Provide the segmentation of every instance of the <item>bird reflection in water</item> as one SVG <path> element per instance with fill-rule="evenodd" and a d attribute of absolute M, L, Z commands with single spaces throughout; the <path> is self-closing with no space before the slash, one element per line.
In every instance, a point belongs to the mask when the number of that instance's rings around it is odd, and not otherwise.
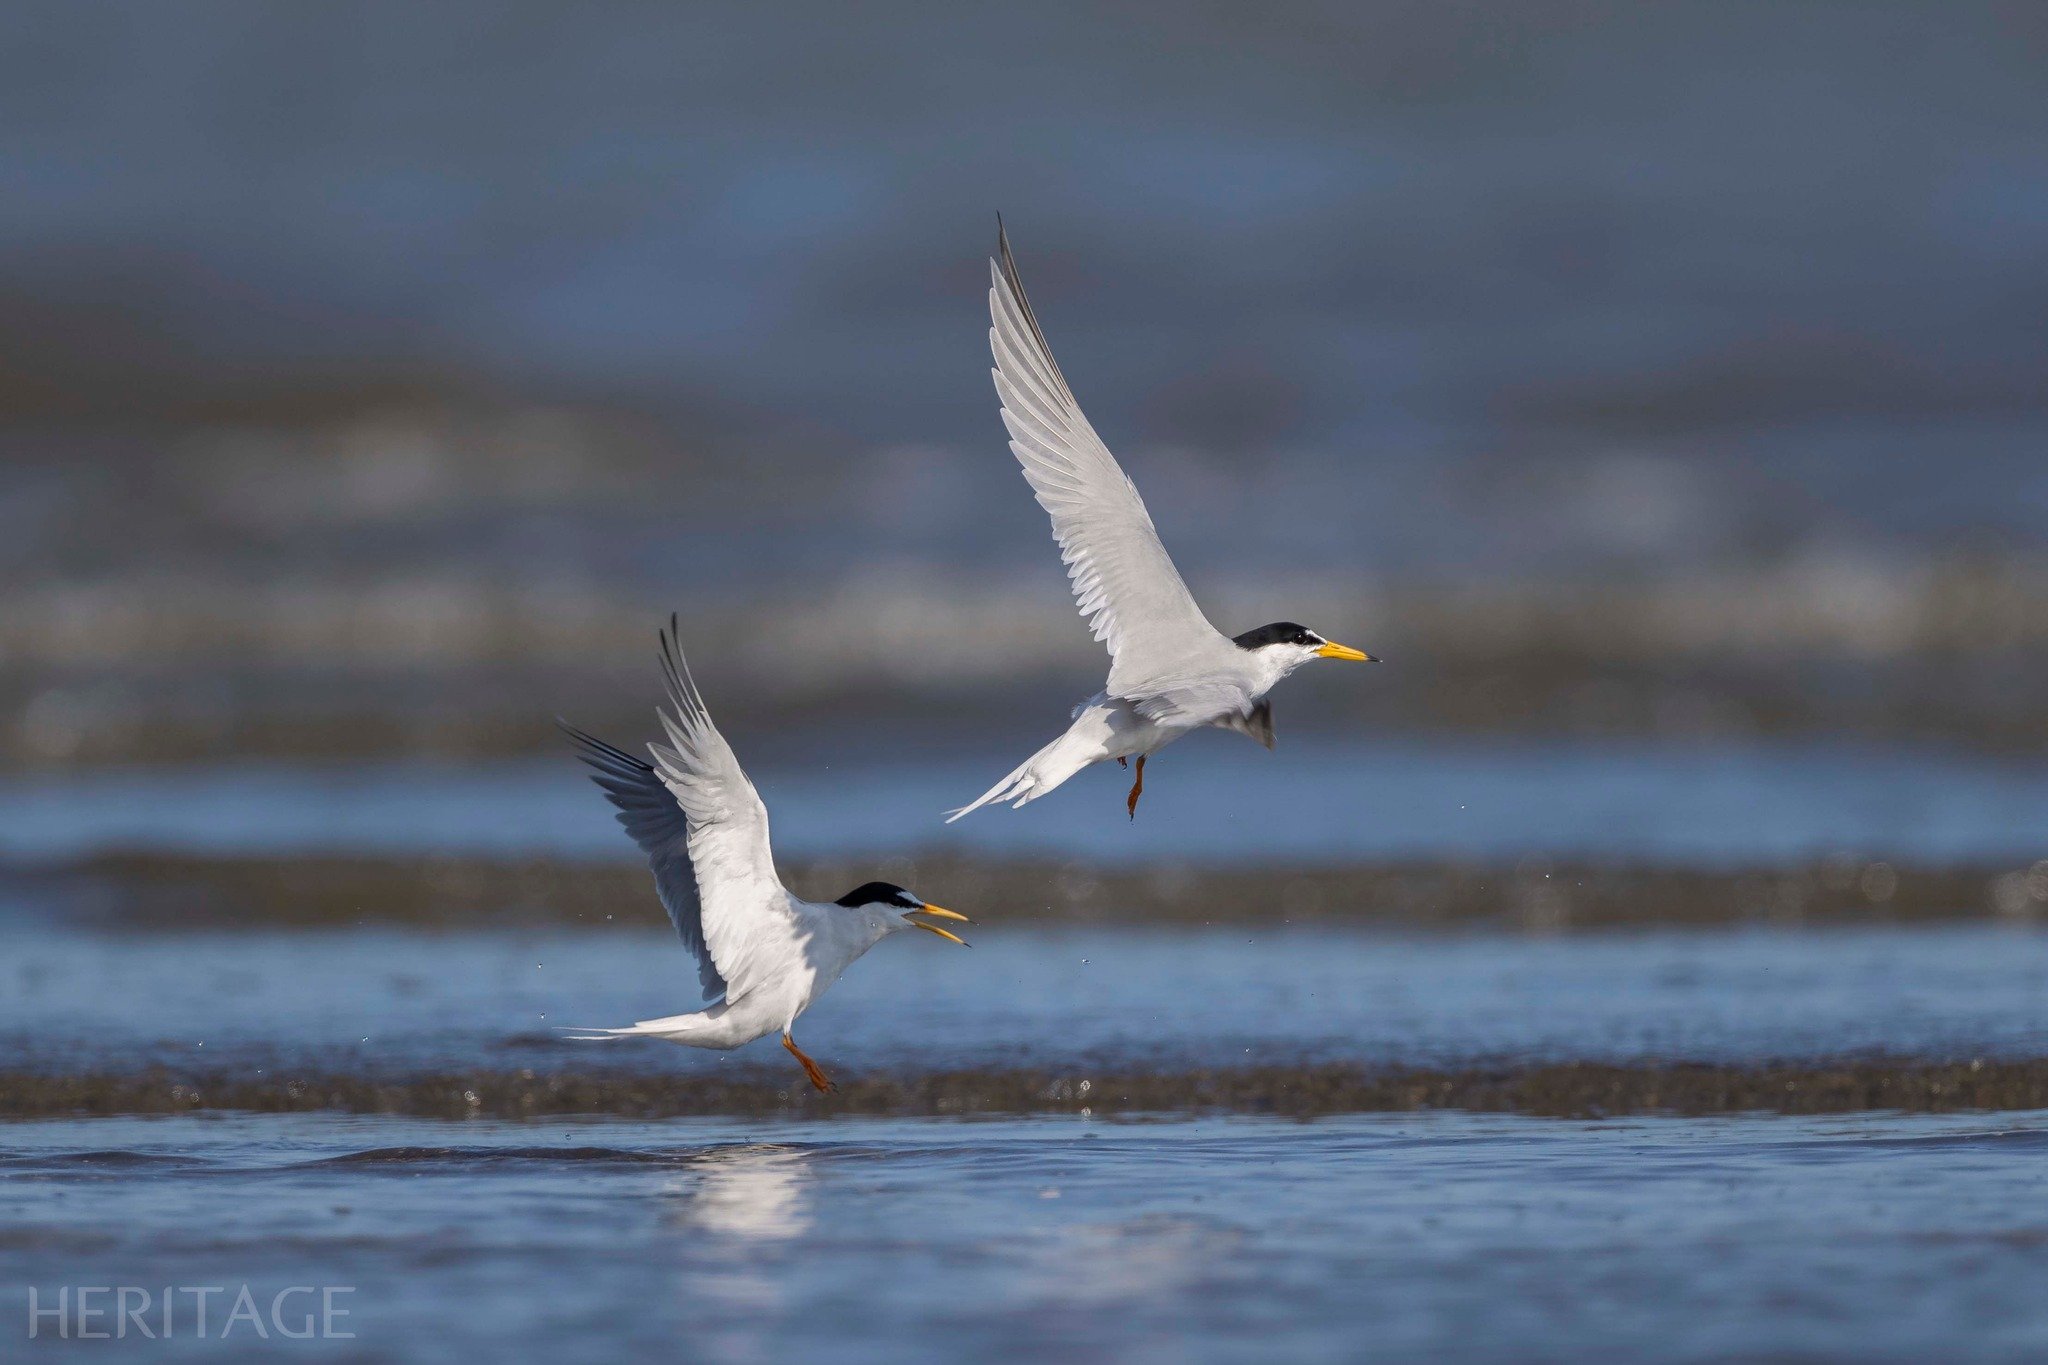
<path fill-rule="evenodd" d="M 800 1148 L 764 1145 L 722 1148 L 706 1152 L 671 1191 L 678 1198 L 673 1220 L 693 1230 L 754 1242 L 782 1242 L 803 1235 L 813 1224 L 809 1195 L 811 1154 Z"/>
<path fill-rule="evenodd" d="M 738 1361 L 766 1359 L 771 1328 L 796 1306 L 789 1301 L 784 1262 L 789 1247 L 809 1232 L 814 1224 L 812 1153 L 778 1145 L 712 1149 L 696 1161 L 665 1190 L 666 1221 L 683 1236 L 679 1299 L 707 1359 Z"/>

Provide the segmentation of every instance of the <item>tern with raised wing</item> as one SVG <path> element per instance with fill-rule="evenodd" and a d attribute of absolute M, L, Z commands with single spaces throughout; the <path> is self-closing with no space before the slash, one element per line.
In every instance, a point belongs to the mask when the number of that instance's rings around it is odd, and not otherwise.
<path fill-rule="evenodd" d="M 929 919 L 964 921 L 968 917 L 922 900 L 898 885 L 871 880 L 830 903 L 807 902 L 784 887 L 772 862 L 767 811 L 731 748 L 713 722 L 676 641 L 674 617 L 659 639 L 669 710 L 656 711 L 668 742 L 648 745 L 652 764 L 561 722 L 627 832 L 650 860 L 657 894 L 687 949 L 696 957 L 705 1008 L 618 1028 L 574 1030 L 579 1039 L 650 1037 L 702 1048 L 730 1050 L 779 1030 L 782 1042 L 820 1092 L 835 1088 L 817 1064 L 791 1037 L 794 1023 L 850 965 L 883 939 L 914 927 L 964 945 L 964 940 Z"/>
<path fill-rule="evenodd" d="M 1048 793 L 1086 766 L 1110 759 L 1137 766 L 1126 804 L 1132 819 L 1143 791 L 1146 758 L 1193 729 L 1215 726 L 1245 734 L 1272 748 L 1274 727 L 1268 693 L 1280 680 L 1313 659 L 1373 661 L 1373 657 L 1292 622 L 1278 622 L 1227 638 L 1204 616 L 1171 560 L 1133 483 L 1088 422 L 1056 362 L 1022 287 L 1007 237 L 999 225 L 998 256 L 991 261 L 992 372 L 1012 450 L 1053 527 L 1080 611 L 1112 658 L 1106 687 L 1075 708 L 1069 728 L 975 801 L 948 814 L 948 823 L 995 801 L 1020 806 Z"/>

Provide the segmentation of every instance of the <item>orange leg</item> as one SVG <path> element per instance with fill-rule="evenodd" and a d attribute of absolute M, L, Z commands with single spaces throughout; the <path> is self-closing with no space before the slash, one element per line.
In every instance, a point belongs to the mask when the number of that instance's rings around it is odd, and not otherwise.
<path fill-rule="evenodd" d="M 810 1057 L 798 1048 L 789 1034 L 785 1033 L 782 1038 L 783 1045 L 801 1064 L 809 1080 L 819 1092 L 826 1092 L 836 1090 L 836 1086 Z"/>
<path fill-rule="evenodd" d="M 1127 811 L 1131 820 L 1134 821 L 1136 809 L 1143 791 L 1146 756 L 1140 756 L 1136 764 L 1134 784 L 1127 797 Z"/>

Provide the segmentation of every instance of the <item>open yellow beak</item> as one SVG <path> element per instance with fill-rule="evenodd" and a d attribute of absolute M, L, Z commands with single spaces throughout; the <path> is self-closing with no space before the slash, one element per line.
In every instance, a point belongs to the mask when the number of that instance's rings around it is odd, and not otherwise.
<path fill-rule="evenodd" d="M 1325 642 L 1316 652 L 1318 657 L 1348 661 L 1371 662 L 1379 662 L 1376 658 L 1362 651 L 1343 645 L 1332 642 Z"/>
<path fill-rule="evenodd" d="M 950 931 L 937 925 L 920 920 L 912 919 L 906 914 L 906 920 L 917 927 L 964 946 L 971 946 L 966 941 Z M 913 913 L 927 915 L 960 922 L 970 922 L 967 916 L 954 911 L 927 903 Z"/>

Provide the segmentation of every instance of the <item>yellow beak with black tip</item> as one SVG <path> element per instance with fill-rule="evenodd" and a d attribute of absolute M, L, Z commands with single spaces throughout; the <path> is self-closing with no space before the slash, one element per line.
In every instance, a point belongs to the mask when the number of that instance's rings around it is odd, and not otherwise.
<path fill-rule="evenodd" d="M 946 929 L 934 924 L 912 918 L 906 914 L 905 921 L 917 927 L 964 946 L 971 946 L 963 939 Z M 961 922 L 971 922 L 967 916 L 948 909 L 927 903 L 911 914 L 921 914 Z"/>
<path fill-rule="evenodd" d="M 1315 651 L 1318 657 L 1348 661 L 1369 662 L 1379 662 L 1376 658 L 1362 651 L 1343 645 L 1327 641 Z"/>

